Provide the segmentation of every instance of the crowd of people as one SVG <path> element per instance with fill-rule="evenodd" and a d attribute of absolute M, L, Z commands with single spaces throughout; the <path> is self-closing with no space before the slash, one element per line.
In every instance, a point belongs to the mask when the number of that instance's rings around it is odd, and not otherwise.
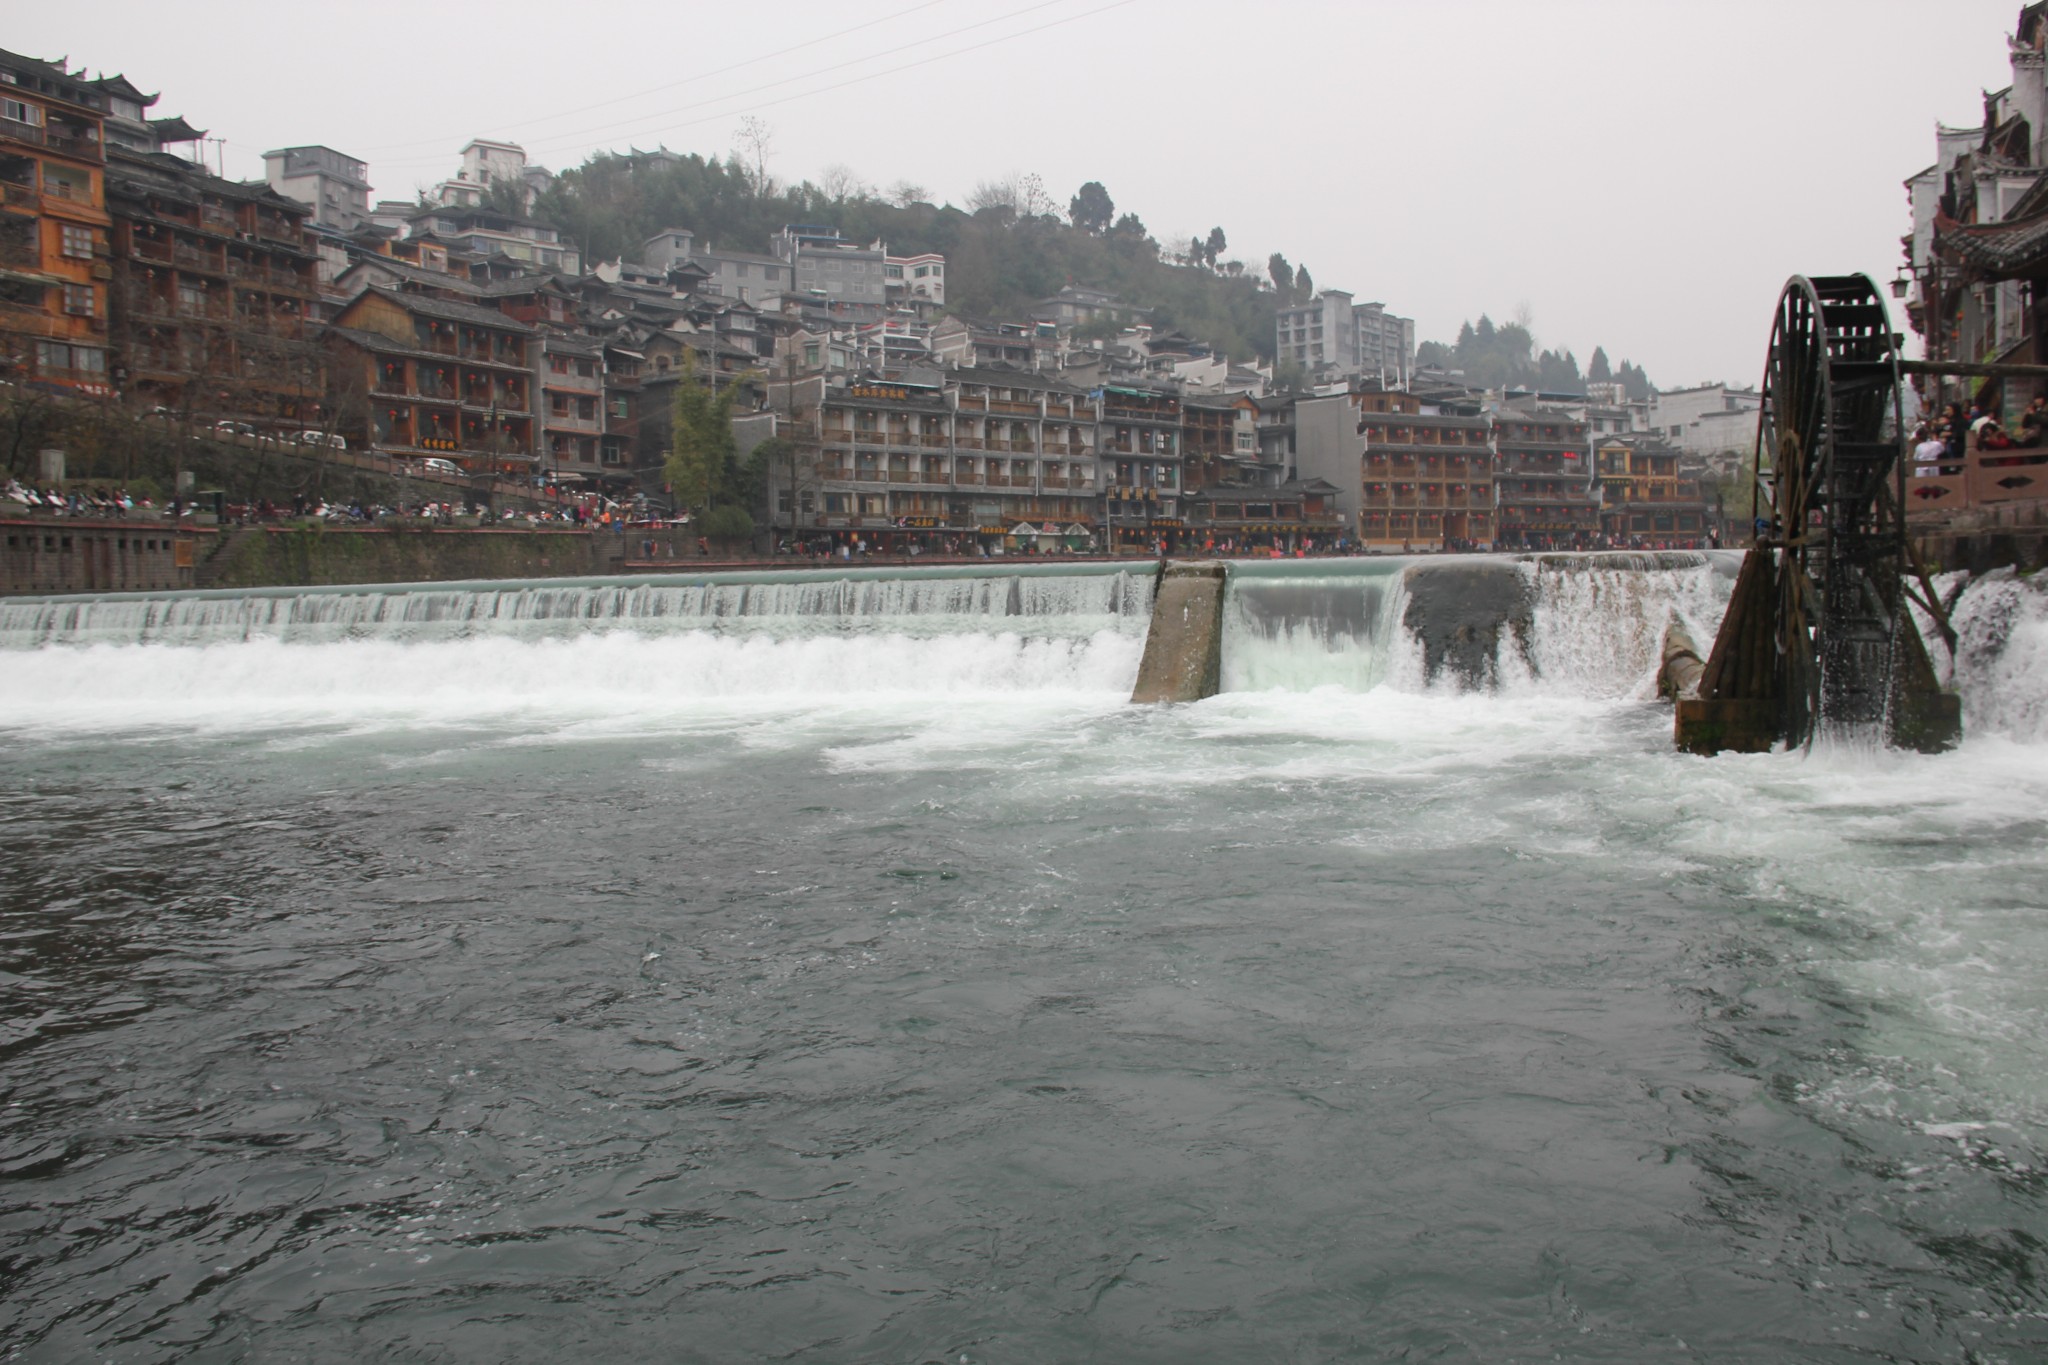
<path fill-rule="evenodd" d="M 1952 476 L 1963 472 L 1965 458 L 1976 453 L 1995 463 L 2005 451 L 2028 451 L 2048 447 L 2048 397 L 2035 397 L 2023 411 L 2015 431 L 2009 430 L 1994 414 L 1978 403 L 1951 403 L 1915 430 L 1912 443 L 1912 471 L 1916 477 Z"/>
<path fill-rule="evenodd" d="M 459 517 L 482 527 L 516 521 L 572 528 L 623 532 L 628 525 L 646 525 L 646 514 L 597 495 L 585 495 L 529 510 L 491 507 L 451 501 L 387 504 L 357 500 L 331 501 L 315 496 L 296 496 L 287 504 L 264 499 L 240 503 L 212 498 L 175 498 L 159 505 L 146 495 L 135 496 L 123 487 L 89 485 L 37 487 L 9 477 L 0 492 L 0 511 L 57 516 L 120 519 L 137 512 L 180 518 L 194 512 L 215 512 L 227 524 L 253 525 L 317 519 L 325 522 L 371 524 L 390 516 L 452 525 Z"/>
<path fill-rule="evenodd" d="M 125 488 L 87 487 L 62 490 L 52 487 L 39 489 L 10 477 L 0 499 L 15 504 L 25 511 L 57 515 L 121 518 L 138 508 L 149 509 L 153 504 L 147 496 L 135 499 Z"/>

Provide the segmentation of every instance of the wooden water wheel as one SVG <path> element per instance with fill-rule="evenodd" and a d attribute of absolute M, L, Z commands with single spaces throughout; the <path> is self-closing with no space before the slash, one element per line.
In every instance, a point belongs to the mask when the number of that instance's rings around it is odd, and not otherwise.
<path fill-rule="evenodd" d="M 1912 592 L 1901 579 L 1909 558 L 1903 516 L 1900 360 L 1884 300 L 1867 276 L 1793 277 L 1778 302 L 1763 384 L 1752 501 L 1755 534 L 1695 700 L 1680 707 L 1677 736 L 1680 747 L 1700 752 L 1807 744 L 1822 730 L 1880 733 L 1886 741 L 1922 748 L 1948 747 L 1960 733 L 1955 698 L 1943 696 L 1905 603 L 1934 600 L 1930 591 Z"/>

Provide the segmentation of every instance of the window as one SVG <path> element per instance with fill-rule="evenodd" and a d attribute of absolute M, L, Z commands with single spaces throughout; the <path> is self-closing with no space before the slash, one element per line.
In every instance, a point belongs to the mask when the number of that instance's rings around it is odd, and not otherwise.
<path fill-rule="evenodd" d="M 62 227 L 62 254 L 67 257 L 81 259 L 89 259 L 94 253 L 94 234 L 91 228 L 67 224 Z"/>
<path fill-rule="evenodd" d="M 594 421 L 597 416 L 597 406 L 595 398 L 583 397 L 577 400 L 577 419 L 585 421 Z"/>
<path fill-rule="evenodd" d="M 59 167 L 45 163 L 43 169 L 43 191 L 55 197 L 90 201 L 90 179 L 87 173 Z"/>
<path fill-rule="evenodd" d="M 26 102 L 9 98 L 0 99 L 0 118 L 33 126 L 41 126 L 43 119 L 43 112 L 40 107 Z"/>
<path fill-rule="evenodd" d="M 90 286 L 68 284 L 63 287 L 65 312 L 70 315 L 91 317 L 95 315 L 95 290 Z"/>
<path fill-rule="evenodd" d="M 610 409 L 611 415 L 616 418 L 623 419 L 628 417 L 628 399 L 622 395 L 611 398 Z"/>

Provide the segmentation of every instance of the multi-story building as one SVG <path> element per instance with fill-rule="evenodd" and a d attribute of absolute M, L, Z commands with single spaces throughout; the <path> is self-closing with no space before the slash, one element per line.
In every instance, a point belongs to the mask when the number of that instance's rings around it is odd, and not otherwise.
<path fill-rule="evenodd" d="M 1713 528 L 1713 514 L 1696 480 L 1681 469 L 1681 450 L 1660 438 L 1646 435 L 1623 435 L 1596 439 L 1594 454 L 1601 488 L 1601 531 L 1610 545 L 1658 548 L 1703 548 Z"/>
<path fill-rule="evenodd" d="M 1306 303 L 1276 310 L 1276 358 L 1281 362 L 1293 362 L 1308 371 L 1341 374 L 1358 372 L 1357 330 L 1352 321 L 1353 301 L 1350 293 L 1340 290 L 1323 290 Z"/>
<path fill-rule="evenodd" d="M 1505 407 L 1495 415 L 1497 528 L 1496 543 L 1503 548 L 1549 550 L 1590 548 L 1600 531 L 1599 485 L 1595 482 L 1586 422 L 1571 415 L 1537 405 L 1529 408 Z"/>
<path fill-rule="evenodd" d="M 1664 438 L 1692 455 L 1711 456 L 1733 451 L 1747 453 L 1755 444 L 1761 396 L 1758 392 L 1717 383 L 1653 393 L 1647 415 L 1648 433 Z"/>
<path fill-rule="evenodd" d="M 1184 396 L 1182 438 L 1187 488 L 1190 492 L 1212 488 L 1275 487 L 1283 480 L 1284 469 L 1261 461 L 1258 437 L 1258 402 L 1247 395 L 1191 395 Z"/>
<path fill-rule="evenodd" d="M 313 144 L 264 152 L 266 180 L 272 190 L 310 206 L 314 224 L 341 233 L 353 233 L 366 224 L 370 218 L 368 168 L 365 162 L 325 146 Z"/>
<path fill-rule="evenodd" d="M 935 323 L 929 331 L 932 354 L 944 364 L 964 367 L 1001 366 L 1030 371 L 1048 371 L 1057 368 L 1060 346 L 1056 327 L 1050 323 L 994 323 L 967 319 L 954 315 Z"/>
<path fill-rule="evenodd" d="M 107 345 L 110 218 L 104 206 L 105 155 L 103 133 L 106 94 L 93 83 L 52 64 L 0 50 L 0 377 L 100 395 L 111 393 Z"/>
<path fill-rule="evenodd" d="M 563 241 L 557 228 L 550 223 L 484 206 L 471 207 L 435 205 L 415 210 L 408 229 L 412 236 L 430 236 L 454 250 L 466 251 L 480 257 L 503 255 L 523 268 L 551 271 L 573 276 L 581 273 L 581 254 L 575 244 Z"/>
<path fill-rule="evenodd" d="M 840 310 L 851 308 L 857 315 L 871 311 L 878 314 L 889 302 L 886 249 L 879 243 L 865 247 L 841 238 L 835 230 L 807 225 L 789 225 L 774 239 L 775 256 L 791 264 L 794 271 L 794 289 L 798 294 L 818 298 Z"/>
<path fill-rule="evenodd" d="M 1355 330 L 1358 372 L 1369 379 L 1378 378 L 1384 385 L 1406 387 L 1412 378 L 1416 345 L 1414 320 L 1388 313 L 1379 301 L 1353 305 L 1353 326 Z"/>
<path fill-rule="evenodd" d="M 1424 401 L 1410 392 L 1359 386 L 1346 393 L 1301 400 L 1295 405 L 1298 431 L 1297 466 L 1302 476 L 1320 478 L 1336 486 L 1336 510 L 1364 548 L 1408 552 L 1429 549 L 1491 548 L 1497 537 L 1492 425 L 1476 405 Z"/>
<path fill-rule="evenodd" d="M 772 255 L 714 249 L 696 244 L 694 234 L 687 229 L 671 228 L 656 234 L 641 246 L 641 264 L 668 273 L 689 265 L 704 271 L 702 290 L 757 305 L 792 291 L 793 270 L 789 262 Z"/>
<path fill-rule="evenodd" d="M 1182 437 L 1182 398 L 1170 388 L 1118 383 L 1100 389 L 1098 447 L 1103 474 L 1104 516 L 1113 547 L 1144 548 L 1164 540 L 1174 549 L 1186 543 L 1186 525 L 1180 502 L 1185 483 Z"/>
<path fill-rule="evenodd" d="M 1062 287 L 1058 293 L 1031 306 L 1027 313 L 1031 320 L 1046 322 L 1063 329 L 1105 321 L 1128 322 L 1144 315 L 1144 311 L 1124 303 L 1116 295 L 1095 289 L 1071 284 Z"/>
<path fill-rule="evenodd" d="M 823 376 L 772 387 L 770 407 L 787 413 L 802 447 L 816 451 L 816 464 L 801 478 L 773 486 L 772 520 L 777 531 L 893 532 L 921 537 L 1005 537 L 1020 524 L 1054 525 L 1063 536 L 1095 526 L 1095 410 L 1085 393 L 1040 376 L 925 371 L 919 380 L 866 377 L 834 383 Z"/>
<path fill-rule="evenodd" d="M 535 337 L 536 387 L 540 397 L 536 416 L 541 429 L 540 451 L 543 471 L 557 478 L 569 474 L 593 482 L 624 472 L 622 458 L 613 453 L 609 464 L 603 438 L 606 430 L 603 344 L 596 338 L 549 330 Z"/>
<path fill-rule="evenodd" d="M 887 301 L 893 304 L 927 305 L 934 309 L 945 306 L 945 258 L 942 254 L 928 252 L 899 257 L 891 255 L 885 257 L 884 277 Z"/>
<path fill-rule="evenodd" d="M 158 153 L 170 146 L 194 142 L 206 137 L 204 131 L 194 128 L 181 117 L 150 119 L 146 113 L 161 96 L 144 94 L 123 76 L 98 78 L 93 84 L 105 97 L 104 143 L 108 150 L 120 149 L 137 153 Z"/>
<path fill-rule="evenodd" d="M 131 400 L 195 416 L 248 418 L 261 423 L 310 428 L 321 424 L 322 373 L 312 328 L 318 295 L 317 258 L 306 228 L 310 208 L 263 185 L 227 181 L 177 157 L 115 150 L 108 156 L 105 197 L 113 220 L 112 343 L 115 381 Z"/>
<path fill-rule="evenodd" d="M 499 312 L 465 303 L 371 286 L 344 307 L 328 331 L 337 351 L 333 361 L 342 426 L 353 444 L 368 444 L 398 458 L 438 457 L 452 460 L 471 472 L 526 472 L 535 464 L 533 328 Z"/>
<path fill-rule="evenodd" d="M 1322 479 L 1295 480 L 1269 487 L 1212 487 L 1186 495 L 1186 541 L 1193 547 L 1227 546 L 1234 553 L 1265 547 L 1286 552 L 1311 545 L 1328 546 L 1347 530 L 1336 507 L 1338 489 Z"/>
<path fill-rule="evenodd" d="M 517 144 L 475 138 L 460 151 L 462 163 L 454 178 L 438 183 L 432 191 L 433 201 L 448 207 L 483 207 L 493 196 L 493 191 L 508 189 L 517 195 L 517 205 L 522 213 L 530 212 L 537 196 L 553 177 L 545 169 L 529 165 L 523 148 Z"/>
<path fill-rule="evenodd" d="M 1297 363 L 1309 372 L 1333 375 L 1358 375 L 1390 385 L 1405 385 L 1413 374 L 1414 321 L 1388 313 L 1380 302 L 1354 303 L 1351 293 L 1341 290 L 1324 290 L 1308 302 L 1276 311 L 1276 354 L 1279 361 Z"/>

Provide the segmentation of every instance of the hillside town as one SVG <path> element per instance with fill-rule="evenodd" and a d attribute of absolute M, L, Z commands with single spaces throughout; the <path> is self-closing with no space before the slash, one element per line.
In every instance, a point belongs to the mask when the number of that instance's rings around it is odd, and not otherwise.
<path fill-rule="evenodd" d="M 847 238 L 831 223 L 788 223 L 768 241 L 712 242 L 686 221 L 665 226 L 628 258 L 594 260 L 533 208 L 552 178 L 514 143 L 476 139 L 455 153 L 448 176 L 412 201 L 371 200 L 371 166 L 327 145 L 270 150 L 262 182 L 223 179 L 205 165 L 205 135 L 134 82 L 0 51 L 0 379 L 20 391 L 112 405 L 210 435 L 321 446 L 340 459 L 437 479 L 448 502 L 484 502 L 504 487 L 674 519 L 700 512 L 670 477 L 678 389 L 728 390 L 736 454 L 767 450 L 751 518 L 753 548 L 968 553 L 1384 552 L 1709 546 L 1747 519 L 1719 491 L 1753 437 L 1757 394 L 1719 384 L 1632 397 L 1622 383 L 1592 382 L 1580 393 L 1469 385 L 1461 371 L 1418 363 L 1414 322 L 1338 287 L 1277 309 L 1269 356 L 1234 357 L 1110 293 L 1074 280 L 1016 317 L 976 318 L 948 308 L 946 257 Z M 17 451 L 12 476 L 61 480 Z M 633 152 L 631 168 L 654 170 L 673 152 Z"/>

